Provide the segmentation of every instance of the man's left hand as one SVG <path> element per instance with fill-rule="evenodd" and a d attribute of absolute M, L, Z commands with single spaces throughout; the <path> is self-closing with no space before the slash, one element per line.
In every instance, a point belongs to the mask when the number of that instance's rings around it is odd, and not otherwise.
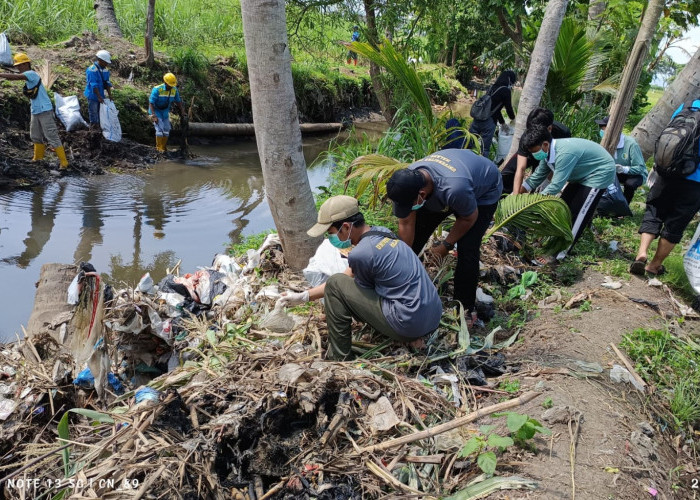
<path fill-rule="evenodd" d="M 448 249 L 440 242 L 436 242 L 428 251 L 429 255 L 434 259 L 441 260 L 448 255 Z"/>

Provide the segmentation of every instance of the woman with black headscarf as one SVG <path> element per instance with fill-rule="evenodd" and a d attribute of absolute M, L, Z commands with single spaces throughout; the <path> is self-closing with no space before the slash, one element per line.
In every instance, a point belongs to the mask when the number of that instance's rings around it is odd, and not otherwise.
<path fill-rule="evenodd" d="M 511 89 L 517 79 L 516 73 L 511 70 L 503 71 L 488 91 L 491 97 L 491 116 L 485 120 L 474 120 L 470 126 L 469 133 L 480 135 L 482 146 L 481 154 L 488 158 L 497 122 L 501 124 L 506 124 L 501 111 L 505 108 L 507 114 L 511 120 L 515 118 L 515 113 L 512 106 L 512 98 Z"/>

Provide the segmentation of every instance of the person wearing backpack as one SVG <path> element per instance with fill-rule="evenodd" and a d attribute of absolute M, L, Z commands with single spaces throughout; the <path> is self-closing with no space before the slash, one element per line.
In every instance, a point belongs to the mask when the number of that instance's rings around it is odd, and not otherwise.
<path fill-rule="evenodd" d="M 634 195 L 635 190 L 646 182 L 648 174 L 646 166 L 641 149 L 634 138 L 621 133 L 616 149 L 614 157 L 616 164 L 617 177 L 623 190 L 624 196 L 629 205 Z M 601 139 L 603 138 L 609 119 L 609 115 L 604 118 L 595 122 L 599 125 Z"/>
<path fill-rule="evenodd" d="M 488 158 L 497 123 L 506 125 L 501 111 L 505 109 L 508 116 L 511 120 L 515 118 L 515 114 L 512 104 L 512 95 L 511 90 L 517 79 L 516 72 L 509 70 L 502 72 L 484 96 L 477 100 L 472 107 L 471 115 L 474 120 L 469 128 L 469 132 L 480 136 L 482 145 L 481 154 Z"/>
<path fill-rule="evenodd" d="M 184 109 L 177 85 L 177 79 L 173 73 L 166 73 L 163 78 L 164 83 L 153 88 L 149 98 L 149 116 L 154 125 L 156 136 L 156 149 L 160 152 L 166 152 L 168 139 L 171 128 L 169 116 L 170 110 L 173 103 L 177 104 L 181 117 L 185 115 Z"/>
<path fill-rule="evenodd" d="M 9 80 L 26 80 L 22 93 L 30 99 L 31 114 L 30 129 L 30 137 L 33 143 L 34 153 L 32 161 L 41 161 L 44 157 L 47 143 L 55 152 L 60 161 L 60 170 L 65 170 L 68 166 L 65 150 L 59 136 L 52 103 L 38 73 L 31 69 L 31 60 L 25 53 L 17 53 L 14 57 L 14 62 L 13 66 L 19 70 L 20 74 L 10 73 L 0 73 L 0 77 Z"/>
<path fill-rule="evenodd" d="M 639 230 L 641 240 L 635 260 L 630 267 L 630 273 L 641 276 L 648 275 L 663 275 L 666 270 L 662 263 L 680 241 L 686 228 L 700 209 L 700 137 L 700 98 L 689 103 L 684 103 L 674 112 L 668 125 L 657 142 L 655 150 L 655 169 L 658 176 L 647 195 L 646 208 Z M 652 260 L 648 262 L 648 249 L 656 237 L 660 237 L 657 249 Z"/>
<path fill-rule="evenodd" d="M 110 72 L 107 68 L 111 63 L 111 56 L 109 52 L 105 50 L 99 50 L 96 54 L 96 60 L 86 70 L 86 87 L 84 91 L 84 95 L 88 101 L 88 107 L 89 121 L 91 128 L 99 128 L 100 122 L 100 104 L 104 103 L 105 95 L 105 90 L 110 100 L 112 99 L 111 89 L 113 85 L 110 80 Z"/>
<path fill-rule="evenodd" d="M 275 306 L 293 306 L 302 304 L 310 300 L 324 299 L 329 338 L 328 359 L 348 360 L 353 358 L 351 329 L 353 318 L 368 324 L 382 335 L 398 342 L 413 343 L 437 329 L 442 313 L 442 304 L 436 288 L 419 259 L 406 244 L 387 228 L 367 225 L 355 198 L 339 194 L 326 200 L 319 209 L 317 223 L 306 232 L 313 238 L 327 233 L 331 244 L 338 249 L 354 247 L 348 256 L 348 267 L 345 272 L 332 275 L 327 282 L 303 292 L 284 293 Z"/>

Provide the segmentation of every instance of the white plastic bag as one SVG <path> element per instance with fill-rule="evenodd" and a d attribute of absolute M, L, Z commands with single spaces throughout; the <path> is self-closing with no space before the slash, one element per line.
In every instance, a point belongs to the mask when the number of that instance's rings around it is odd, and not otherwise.
<path fill-rule="evenodd" d="M 8 66 L 13 64 L 12 51 L 9 42 L 5 33 L 0 33 L 0 64 Z"/>
<path fill-rule="evenodd" d="M 87 128 L 89 126 L 80 114 L 80 104 L 77 96 L 71 96 L 63 97 L 58 93 L 54 91 L 54 97 L 56 110 L 56 114 L 69 132 L 83 128 Z"/>
<path fill-rule="evenodd" d="M 69 286 L 68 291 L 67 303 L 72 305 L 76 305 L 79 301 L 79 287 L 78 283 L 79 277 L 78 273 L 74 278 Z"/>
<path fill-rule="evenodd" d="M 121 142 L 122 132 L 118 117 L 118 112 L 112 100 L 108 99 L 104 99 L 104 102 L 100 104 L 100 123 L 105 139 L 114 142 Z"/>
<path fill-rule="evenodd" d="M 323 243 L 319 246 L 314 256 L 310 259 L 307 267 L 303 270 L 303 274 L 307 281 L 314 287 L 324 283 L 331 275 L 344 272 L 348 265 L 347 260 L 343 259 L 339 251 L 332 245 L 328 239 L 324 239 Z"/>
<path fill-rule="evenodd" d="M 686 253 L 683 260 L 684 268 L 688 279 L 692 287 L 696 294 L 700 295 L 700 226 L 699 224 L 692 239 L 690 247 Z"/>
<path fill-rule="evenodd" d="M 495 160 L 496 165 L 507 157 L 513 140 L 514 130 L 507 125 L 508 124 L 504 124 L 499 128 L 498 137 L 497 150 Z"/>

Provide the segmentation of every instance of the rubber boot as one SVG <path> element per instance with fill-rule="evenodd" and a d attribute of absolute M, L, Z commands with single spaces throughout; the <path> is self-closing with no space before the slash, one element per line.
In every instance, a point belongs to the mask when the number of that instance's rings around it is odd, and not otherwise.
<path fill-rule="evenodd" d="M 164 136 L 160 139 L 162 139 L 162 150 L 163 152 L 167 152 L 167 148 L 168 136 Z"/>
<path fill-rule="evenodd" d="M 64 170 L 67 169 L 68 165 L 68 161 L 66 155 L 65 150 L 63 146 L 60 146 L 55 148 L 55 152 L 59 160 L 60 164 L 60 170 Z"/>
<path fill-rule="evenodd" d="M 160 136 L 156 136 L 156 147 L 157 151 L 161 152 L 165 152 L 165 149 L 163 141 L 164 138 Z"/>
<path fill-rule="evenodd" d="M 46 147 L 45 144 L 37 143 L 33 143 L 34 149 L 34 154 L 32 160 L 33 161 L 39 161 L 43 159 L 45 154 Z"/>

